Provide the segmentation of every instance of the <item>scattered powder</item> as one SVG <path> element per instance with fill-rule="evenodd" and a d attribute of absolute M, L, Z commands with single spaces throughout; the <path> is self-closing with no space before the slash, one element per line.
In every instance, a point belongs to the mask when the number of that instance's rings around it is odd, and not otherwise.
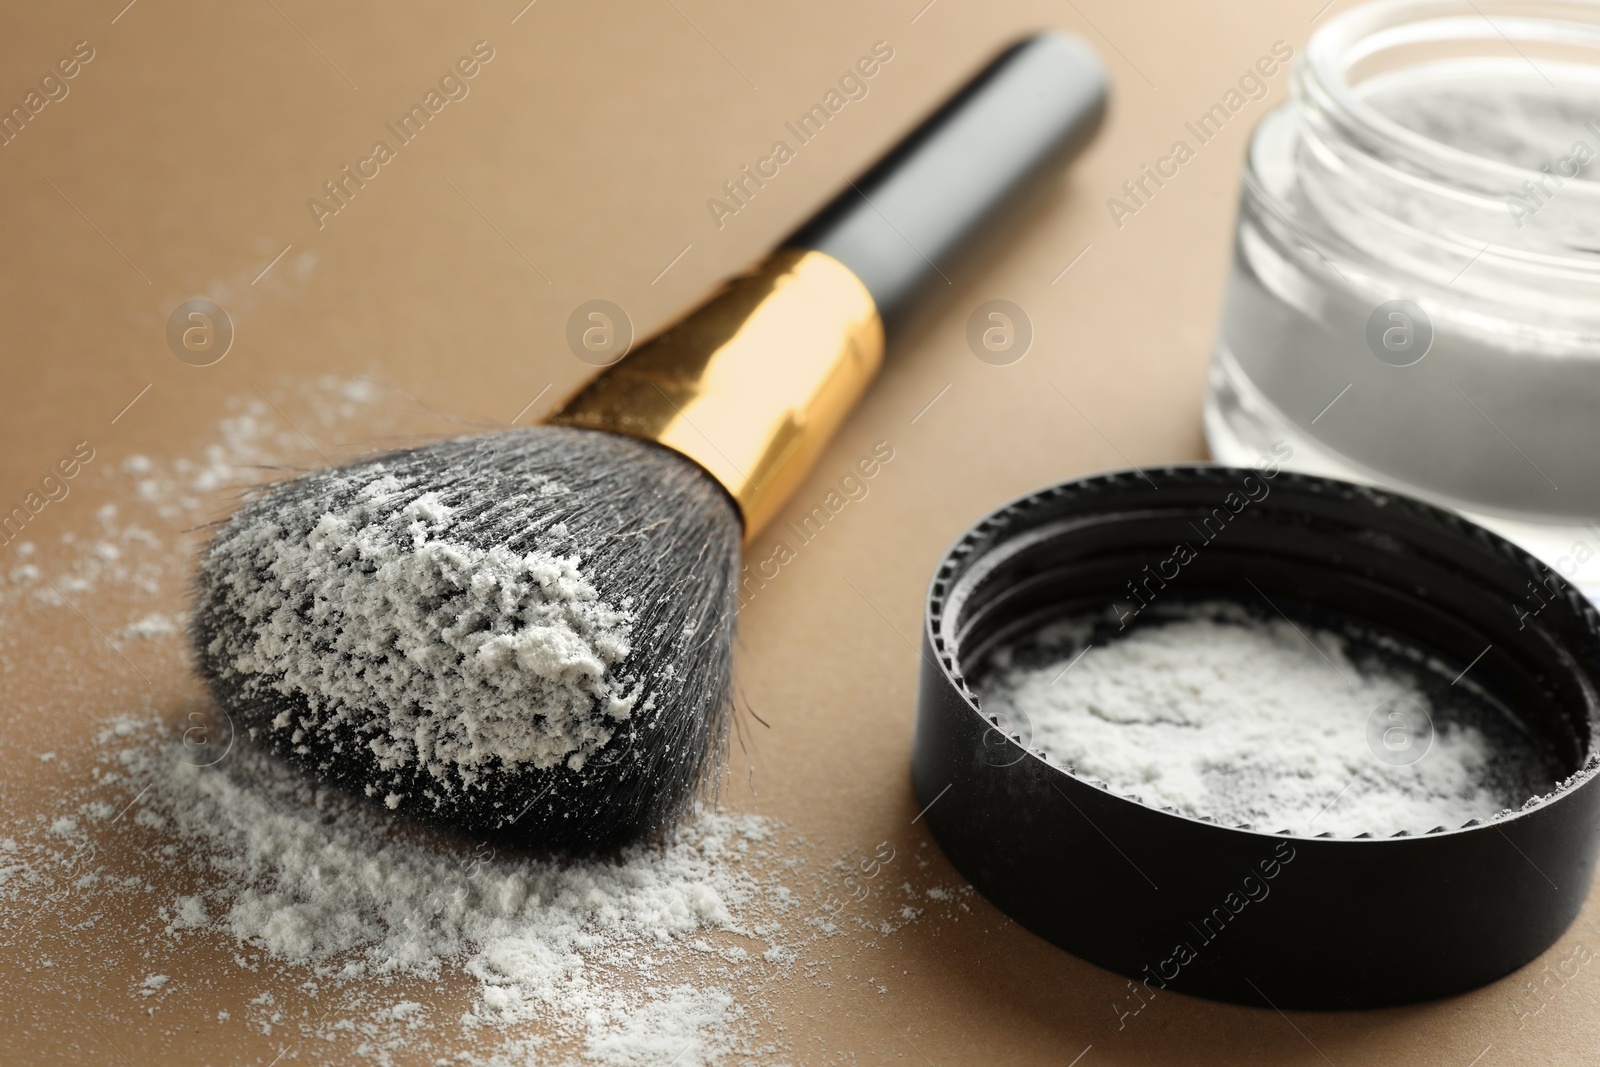
<path fill-rule="evenodd" d="M 183 534 L 234 506 L 239 489 L 282 474 L 286 462 L 324 462 L 314 449 L 263 400 L 249 394 L 227 400 L 228 413 L 218 424 L 216 442 L 207 446 L 200 458 L 180 457 L 160 463 L 139 453 L 124 457 L 119 464 L 97 460 L 84 475 L 107 484 L 119 498 L 96 509 L 93 532 L 60 528 L 43 515 L 26 528 L 28 538 L 7 546 L 13 558 L 8 561 L 0 548 L 0 590 L 7 584 L 41 604 L 65 608 L 67 599 L 112 590 L 162 601 L 162 613 L 181 632 L 181 617 L 172 594 L 188 587 L 194 561 Z M 369 381 L 326 377 L 304 384 L 297 393 L 297 421 L 314 432 L 369 417 L 378 390 Z M 36 539 L 48 538 L 69 549 L 67 566 L 46 576 Z M 126 638 L 164 637 L 150 612 L 112 632 Z M 85 491 L 105 491 L 81 479 L 74 484 Z M 171 529 L 166 539 L 155 531 L 162 526 Z M 115 552 L 102 552 L 101 545 L 111 545 Z"/>
<path fill-rule="evenodd" d="M 53 721 L 71 721 L 74 746 L 27 759 L 25 800 L 0 810 L 0 949 L 19 965 L 19 1039 L 37 1044 L 40 1032 L 88 1041 L 94 1034 L 66 1005 L 82 993 L 63 972 L 121 975 L 138 1016 L 87 1004 L 78 1010 L 114 1040 L 142 1031 L 187 1048 L 202 1020 L 207 1042 L 266 1037 L 283 1061 L 643 1064 L 779 1063 L 796 1058 L 772 1005 L 796 981 L 854 995 L 859 960 L 913 921 L 960 922 L 973 890 L 958 878 L 936 885 L 926 840 L 909 856 L 884 841 L 817 864 L 814 847 L 757 816 L 706 813 L 666 846 L 636 849 L 614 860 L 560 861 L 507 851 L 408 824 L 293 772 L 213 720 L 176 676 L 187 671 L 183 627 L 197 528 L 231 509 L 240 488 L 322 459 L 283 418 L 254 396 L 236 399 L 203 459 L 128 457 L 96 474 L 115 501 L 95 512 L 90 530 L 40 524 L 0 562 L 0 669 L 53 680 L 37 694 Z M 301 427 L 329 442 L 356 420 L 367 438 L 402 433 L 369 408 L 377 394 L 369 383 L 321 379 L 276 400 Z M 80 641 L 42 650 L 25 636 L 34 615 L 81 627 Z M 624 611 L 606 621 L 562 619 L 606 659 L 603 637 L 627 641 Z M 413 514 L 424 544 L 447 541 L 449 515 L 422 503 Z M 126 669 L 126 690 L 73 669 L 89 653 Z M 424 578 L 410 536 L 379 545 Z M 536 581 L 522 561 L 506 561 L 495 579 L 513 588 Z M 553 582 L 583 582 L 559 561 L 537 560 Z M 558 600 L 567 612 L 604 608 L 578 591 Z M 363 536 L 359 516 L 344 516 L 350 539 Z M 500 600 L 484 610 L 520 617 Z M 890 873 L 863 880 L 869 862 Z M 599 685 L 581 671 L 574 685 Z"/>
<path fill-rule="evenodd" d="M 405 491 L 395 477 L 387 474 L 364 485 L 344 510 L 324 513 L 320 495 L 293 501 L 302 514 L 228 529 L 217 545 L 225 567 L 249 579 L 230 582 L 230 607 L 255 638 L 229 665 L 252 685 L 304 697 L 323 729 L 340 722 L 364 737 L 387 771 L 421 764 L 443 788 L 472 784 L 478 771 L 530 765 L 543 770 L 564 761 L 576 769 L 613 736 L 609 724 L 630 716 L 634 700 L 609 670 L 628 656 L 632 612 L 606 604 L 581 572 L 578 558 L 539 550 L 518 554 L 499 546 L 485 550 L 451 538 L 451 511 L 434 492 Z M 305 538 L 285 537 L 283 526 L 311 530 Z M 287 710 L 273 726 L 287 730 L 293 723 Z"/>
<path fill-rule="evenodd" d="M 1140 627 L 1118 638 L 1087 645 L 1089 625 L 1063 622 L 1040 633 L 1030 648 L 1003 649 L 979 684 L 984 712 L 998 715 L 1038 748 L 1084 777 L 1102 780 L 1114 791 L 1189 815 L 1274 832 L 1390 835 L 1398 831 L 1418 833 L 1487 818 L 1515 803 L 1492 772 L 1490 748 L 1477 726 L 1445 720 L 1414 680 L 1374 663 L 1355 663 L 1339 635 L 1279 620 L 1259 620 L 1214 604 L 1189 617 Z"/>
<path fill-rule="evenodd" d="M 129 995 L 155 1005 L 178 989 L 203 994 L 211 980 L 192 955 L 201 942 L 234 946 L 234 965 L 267 983 L 241 1020 L 261 1033 L 303 1042 L 302 1055 L 346 1038 L 360 1060 L 384 1063 L 426 1055 L 430 1062 L 494 1065 L 528 1062 L 634 1065 L 788 1062 L 789 1054 L 769 1000 L 799 981 L 856 983 L 848 962 L 936 908 L 945 922 L 969 911 L 970 887 L 863 878 L 864 858 L 850 854 L 808 875 L 804 844 L 759 815 L 702 812 L 665 845 L 636 846 L 613 858 L 573 860 L 507 850 L 392 818 L 349 794 L 316 782 L 238 737 L 216 764 L 205 760 L 181 735 L 194 725 L 119 717 L 87 741 L 82 762 L 92 769 L 57 795 L 57 808 L 73 814 L 20 820 L 19 836 L 0 839 L 0 942 L 12 953 L 41 957 L 40 921 L 50 910 L 71 915 L 62 937 L 131 947 L 146 962 Z M 870 853 L 881 868 L 928 871 L 929 861 L 902 858 L 886 843 Z M 224 1024 L 231 1014 L 203 1001 L 178 1008 L 187 1018 L 200 1007 Z M 463 1011 L 425 1002 L 431 987 Z M 114 858 L 119 850 L 146 859 L 143 866 Z M 293 1008 L 297 990 L 312 999 Z"/>
<path fill-rule="evenodd" d="M 173 916 L 169 929 L 176 930 L 198 928 L 207 924 L 209 918 L 202 896 L 179 895 L 173 903 Z"/>
<path fill-rule="evenodd" d="M 172 616 L 156 613 L 151 613 L 125 627 L 123 633 L 124 637 L 132 639 L 145 639 L 175 634 L 181 630 L 181 624 Z"/>
<path fill-rule="evenodd" d="M 465 1027 L 540 1021 L 545 1032 L 579 1039 L 604 1052 L 603 1062 L 628 1063 L 647 1051 L 659 1061 L 696 1047 L 685 1063 L 712 1061 L 728 1050 L 730 1036 L 721 1024 L 734 1009 L 730 990 L 668 982 L 674 961 L 696 953 L 687 942 L 711 930 L 767 941 L 776 935 L 790 894 L 747 869 L 774 832 L 771 823 L 753 816 L 704 814 L 667 846 L 634 849 L 614 860 L 570 861 L 504 854 L 391 820 L 349 795 L 318 784 L 252 747 L 241 745 L 215 766 L 197 766 L 181 740 L 153 724 L 122 720 L 100 732 L 100 785 L 140 796 L 148 821 L 203 878 L 200 892 L 173 897 L 162 913 L 172 936 L 220 933 L 277 959 L 306 966 L 319 979 L 346 986 L 404 974 L 438 981 L 447 971 L 471 980 L 476 996 Z M 152 974 L 141 986 L 144 996 L 158 991 L 168 979 Z M 424 1009 L 404 1001 L 386 1007 L 401 1017 Z"/>

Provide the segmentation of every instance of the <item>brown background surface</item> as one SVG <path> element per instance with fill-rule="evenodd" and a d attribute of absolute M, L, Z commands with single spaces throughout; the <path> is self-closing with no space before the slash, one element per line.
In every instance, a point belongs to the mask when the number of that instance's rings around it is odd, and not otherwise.
<path fill-rule="evenodd" d="M 1128 4 L 887 0 L 740 5 L 703 0 L 404 5 L 255 0 L 230 4 L 107 1 L 9 6 L 0 35 L 0 103 L 18 101 L 55 59 L 86 38 L 97 56 L 0 158 L 0 502 L 16 502 L 72 443 L 89 438 L 107 468 L 129 455 L 192 456 L 211 440 L 230 396 L 274 395 L 314 375 L 369 376 L 388 389 L 379 405 L 439 416 L 421 434 L 507 422 L 550 385 L 524 422 L 547 409 L 589 371 L 562 343 L 567 313 L 592 297 L 621 303 L 642 333 L 655 329 L 778 240 L 1004 42 L 1037 25 L 1081 34 L 1106 57 L 1114 101 L 1102 136 L 1062 181 L 952 286 L 938 311 L 907 341 L 791 507 L 807 510 L 874 440 L 892 442 L 894 462 L 742 612 L 738 684 L 761 719 L 734 758 L 724 802 L 781 819 L 824 856 L 867 850 L 882 840 L 933 860 L 931 877 L 953 878 L 920 825 L 907 777 L 922 593 L 938 553 L 974 518 L 1013 494 L 1097 469 L 1203 456 L 1199 411 L 1230 244 L 1239 162 L 1250 126 L 1287 92 L 1284 74 L 1120 229 L 1104 204 L 1280 38 L 1301 50 L 1321 1 Z M 1529 971 L 1447 1003 L 1361 1014 L 1279 1014 L 1165 995 L 1118 1030 L 1124 981 L 1044 944 L 975 898 L 961 922 L 921 921 L 864 953 L 830 988 L 800 982 L 765 997 L 797 1062 L 1129 1063 L 1572 1064 L 1600 1061 L 1600 971 L 1585 969 L 1524 1020 Z M 284 1043 L 256 1032 L 201 1027 L 225 1003 L 169 1001 L 153 1016 L 123 992 L 146 972 L 114 928 L 71 932 L 71 898 L 52 895 L 33 915 L 5 917 L 9 946 L 0 960 L 0 1046 L 7 1061 L 270 1063 Z M 88 596 L 78 607 L 5 620 L 0 779 L 6 821 L 38 815 L 38 751 L 70 751 L 108 706 L 134 698 L 173 715 L 197 694 L 181 658 L 144 655 L 148 685 L 105 647 L 88 621 L 117 619 L 115 598 Z M 497 51 L 470 89 L 320 231 L 304 203 L 479 39 Z M 719 231 L 704 203 L 878 39 L 895 49 L 871 88 Z M 233 351 L 214 367 L 192 368 L 169 353 L 162 331 L 172 308 L 198 294 L 219 300 L 238 328 Z M 1023 306 L 1037 331 L 1030 355 L 1007 368 L 974 359 L 962 334 L 973 306 L 995 296 Z M 102 490 L 90 480 L 36 521 L 45 563 L 59 533 L 90 527 Z M 1600 941 L 1600 903 L 1592 902 L 1546 961 Z M 19 923 L 56 930 L 51 966 L 15 948 Z M 372 447 L 358 434 L 315 443 L 334 460 Z M 1397 917 L 1427 906 L 1391 886 Z M 858 984 L 878 975 L 888 992 L 867 995 Z"/>

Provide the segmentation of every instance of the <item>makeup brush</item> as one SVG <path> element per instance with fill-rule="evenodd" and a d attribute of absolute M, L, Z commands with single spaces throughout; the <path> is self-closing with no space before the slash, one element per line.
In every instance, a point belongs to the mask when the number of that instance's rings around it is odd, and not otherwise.
<path fill-rule="evenodd" d="M 777 513 L 868 385 L 918 293 L 947 281 L 940 269 L 1020 187 L 1066 158 L 1091 136 L 1104 109 L 1104 76 L 1094 53 L 1075 39 L 1047 33 L 1010 48 L 753 272 L 734 280 L 687 317 L 592 380 L 541 426 L 457 439 L 372 458 L 270 487 L 244 504 L 214 535 L 199 563 L 191 638 L 204 679 L 237 728 L 280 755 L 401 813 L 540 848 L 592 852 L 660 835 L 676 823 L 722 764 L 731 712 L 731 652 L 741 545 Z"/>

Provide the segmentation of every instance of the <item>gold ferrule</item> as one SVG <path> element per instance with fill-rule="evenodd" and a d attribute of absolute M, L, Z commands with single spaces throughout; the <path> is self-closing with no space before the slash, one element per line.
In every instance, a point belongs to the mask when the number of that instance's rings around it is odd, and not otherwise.
<path fill-rule="evenodd" d="M 605 371 L 568 400 L 547 422 L 616 432 L 662 444 L 695 461 L 728 490 L 742 512 L 746 541 L 760 531 L 785 503 L 869 385 L 883 361 L 885 332 L 875 304 L 864 284 L 838 260 L 819 252 L 784 248 L 750 274 L 735 279 L 694 312 Z"/>

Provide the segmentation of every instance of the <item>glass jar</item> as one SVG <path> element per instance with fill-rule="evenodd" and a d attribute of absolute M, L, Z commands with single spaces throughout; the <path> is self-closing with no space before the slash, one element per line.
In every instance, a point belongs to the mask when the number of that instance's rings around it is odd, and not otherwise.
<path fill-rule="evenodd" d="M 1473 0 L 1408 0 L 1370 4 L 1341 14 L 1316 33 L 1293 74 L 1291 100 L 1265 117 L 1253 135 L 1243 178 L 1235 254 L 1212 366 L 1204 424 L 1213 455 L 1221 462 L 1248 464 L 1287 441 L 1299 470 L 1384 485 L 1452 507 L 1523 545 L 1595 597 L 1600 594 L 1600 5 L 1579 0 L 1550 3 Z"/>

